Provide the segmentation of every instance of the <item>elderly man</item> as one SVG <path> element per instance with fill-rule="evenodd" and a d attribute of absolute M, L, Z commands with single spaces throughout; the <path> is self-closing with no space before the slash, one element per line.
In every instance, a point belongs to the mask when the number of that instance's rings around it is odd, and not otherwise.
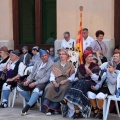
<path fill-rule="evenodd" d="M 75 45 L 76 45 L 76 41 L 74 39 L 70 38 L 70 33 L 68 32 L 64 32 L 64 39 L 63 39 L 61 44 L 61 48 L 70 49 L 74 49 Z"/>
<path fill-rule="evenodd" d="M 21 115 L 26 115 L 28 110 L 29 110 L 30 107 L 34 106 L 39 97 L 42 93 L 49 79 L 51 70 L 52 68 L 53 62 L 49 57 L 48 52 L 45 50 L 40 49 L 39 53 L 40 55 L 40 60 L 36 63 L 35 64 L 33 67 L 32 73 L 28 76 L 26 81 L 25 82 L 18 85 L 17 89 L 20 93 L 26 100 L 28 102 L 26 106 L 23 109 L 21 113 Z M 28 91 L 32 91 L 33 89 L 33 92 L 31 96 L 30 95 Z"/>
<path fill-rule="evenodd" d="M 3 94 L 3 98 L 2 102 L 0 106 L 2 108 L 6 108 L 8 105 L 8 98 L 10 94 L 12 88 L 17 86 L 17 80 L 19 80 L 22 75 L 23 77 L 24 70 L 26 66 L 21 62 L 19 60 L 19 54 L 20 54 L 19 50 L 15 50 L 10 53 L 10 58 L 12 62 L 10 66 L 7 70 L 6 73 L 7 71 L 6 78 L 7 78 L 5 84 L 4 82 L 2 90 Z"/>
<path fill-rule="evenodd" d="M 89 48 L 94 40 L 93 38 L 88 35 L 88 29 L 87 28 L 83 28 L 82 30 L 83 42 L 83 50 L 85 50 L 88 46 Z"/>

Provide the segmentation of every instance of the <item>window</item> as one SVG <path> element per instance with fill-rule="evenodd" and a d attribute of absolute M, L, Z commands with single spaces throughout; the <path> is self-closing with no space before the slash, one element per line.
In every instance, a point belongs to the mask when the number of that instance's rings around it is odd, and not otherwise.
<path fill-rule="evenodd" d="M 42 39 L 42 43 L 45 44 L 54 44 L 54 40 L 56 39 L 56 0 L 42 0 L 42 22 L 43 20 L 42 25 L 42 29 L 43 33 L 42 36 L 43 34 Z"/>
<path fill-rule="evenodd" d="M 35 0 L 18 0 L 18 11 L 19 27 L 19 44 L 35 44 Z"/>
<path fill-rule="evenodd" d="M 15 48 L 20 48 L 24 45 L 27 45 L 31 49 L 32 46 L 37 45 L 40 47 L 42 47 L 46 48 L 46 46 L 50 46 L 51 43 L 51 46 L 56 38 L 56 0 L 13 0 L 13 32 L 14 36 Z"/>

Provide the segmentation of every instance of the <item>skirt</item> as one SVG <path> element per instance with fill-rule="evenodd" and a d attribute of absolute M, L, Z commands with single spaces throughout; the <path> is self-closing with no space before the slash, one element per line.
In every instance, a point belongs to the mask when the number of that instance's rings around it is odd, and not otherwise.
<path fill-rule="evenodd" d="M 84 79 L 77 81 L 73 84 L 73 85 L 71 89 L 69 91 L 65 96 L 65 99 L 71 103 L 78 106 L 79 107 L 81 112 L 84 117 L 87 117 L 89 113 L 91 106 L 91 105 L 87 96 L 87 93 L 90 89 L 91 91 L 91 85 L 95 85 L 96 83 L 93 81 L 88 81 Z"/>
<path fill-rule="evenodd" d="M 57 111 L 60 111 L 60 103 L 58 102 L 53 102 L 45 98 L 44 101 L 44 103 L 43 103 L 46 107 L 45 113 L 48 109 L 49 109 Z"/>
<path fill-rule="evenodd" d="M 52 84 L 54 83 L 50 83 L 46 86 L 45 91 L 45 98 L 53 102 L 60 102 L 64 97 L 70 88 L 71 88 L 72 84 L 72 83 L 68 81 L 64 84 L 59 86 L 59 90 L 57 91 L 56 92 L 56 87 Z M 66 78 L 62 77 L 60 77 L 58 81 L 57 82 L 59 83 Z"/>
<path fill-rule="evenodd" d="M 72 82 L 71 84 L 68 80 L 65 84 L 59 86 L 59 90 L 56 90 L 55 85 L 54 87 L 53 83 L 49 83 L 46 87 L 45 90 L 45 98 L 43 104 L 48 108 L 46 109 L 58 110 L 56 111 L 60 110 L 60 102 L 64 97 L 70 88 L 71 88 L 72 84 Z M 57 81 L 58 83 L 63 80 L 67 78 L 63 77 L 60 77 Z"/>

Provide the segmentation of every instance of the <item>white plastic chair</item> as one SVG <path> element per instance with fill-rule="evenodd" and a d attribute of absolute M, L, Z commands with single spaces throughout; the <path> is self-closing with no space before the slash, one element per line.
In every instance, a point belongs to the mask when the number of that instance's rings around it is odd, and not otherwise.
<path fill-rule="evenodd" d="M 15 101 L 17 92 L 16 87 L 13 89 L 13 93 L 12 106 L 11 106 L 13 109 Z M 9 97 L 10 97 L 10 96 L 9 95 Z"/>
<path fill-rule="evenodd" d="M 105 63 L 102 63 L 99 67 L 102 69 L 106 69 L 107 67 L 108 62 L 103 62 Z"/>
<path fill-rule="evenodd" d="M 31 67 L 27 67 L 25 70 L 24 75 L 27 75 L 28 71 L 31 73 L 33 68 L 33 66 L 29 66 Z"/>
<path fill-rule="evenodd" d="M 19 92 L 17 91 L 17 87 L 14 88 L 10 94 L 10 96 L 9 96 L 9 102 L 8 102 L 8 106 L 13 108 L 14 106 L 16 98 L 19 98 Z M 23 107 L 25 103 L 24 103 L 24 100 L 23 100 Z M 12 93 L 13 95 L 11 95 Z M 12 102 L 12 105 L 11 105 Z M 13 97 L 12 96 L 13 96 Z M 12 97 L 12 98 L 11 98 Z"/>
<path fill-rule="evenodd" d="M 23 98 L 23 109 L 26 105 L 26 101 L 24 97 Z"/>
<path fill-rule="evenodd" d="M 16 87 L 15 87 L 10 94 L 8 100 L 8 107 L 11 107 L 11 104 L 12 102 L 12 107 L 13 108 L 14 107 L 14 103 L 16 98 L 17 90 L 16 92 Z M 2 91 L 1 98 L 1 103 L 3 98 L 3 93 Z M 13 98 L 11 102 L 11 95 L 13 92 Z"/>
<path fill-rule="evenodd" d="M 110 104 L 111 100 L 115 101 L 115 103 L 118 115 L 120 118 L 120 114 L 118 105 L 117 101 L 120 101 L 120 95 L 119 98 L 116 98 L 116 95 L 110 95 L 107 97 L 108 98 L 104 100 L 103 111 L 103 120 L 107 120 L 108 115 L 109 111 Z M 120 71 L 118 70 L 119 73 L 117 77 L 117 89 L 120 88 Z"/>
<path fill-rule="evenodd" d="M 19 92 L 17 91 L 17 87 L 15 87 L 11 93 L 13 93 L 12 106 L 11 105 L 12 109 L 14 107 L 15 99 L 18 98 L 19 98 Z M 11 99 L 11 98 L 10 97 L 10 99 Z"/>

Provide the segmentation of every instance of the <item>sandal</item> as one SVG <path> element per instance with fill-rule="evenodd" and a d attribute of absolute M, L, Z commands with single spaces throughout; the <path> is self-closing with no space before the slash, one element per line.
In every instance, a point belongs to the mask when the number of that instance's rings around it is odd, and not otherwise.
<path fill-rule="evenodd" d="M 68 104 L 67 103 L 66 99 L 63 99 L 60 103 L 64 105 Z"/>
<path fill-rule="evenodd" d="M 74 113 L 73 118 L 74 119 L 79 118 L 83 118 L 81 115 L 80 111 L 79 113 Z"/>
<path fill-rule="evenodd" d="M 101 108 L 99 111 L 99 119 L 103 119 L 103 112 Z"/>
<path fill-rule="evenodd" d="M 62 105 L 62 110 L 61 108 L 62 116 L 65 117 L 68 113 L 68 108 L 67 103 L 66 105 Z"/>
<path fill-rule="evenodd" d="M 94 108 L 93 118 L 97 118 L 99 114 L 99 110 L 96 106 L 96 108 Z"/>
<path fill-rule="evenodd" d="M 50 109 L 49 109 L 46 114 L 46 116 L 52 116 L 50 115 L 54 114 L 55 111 Z"/>

